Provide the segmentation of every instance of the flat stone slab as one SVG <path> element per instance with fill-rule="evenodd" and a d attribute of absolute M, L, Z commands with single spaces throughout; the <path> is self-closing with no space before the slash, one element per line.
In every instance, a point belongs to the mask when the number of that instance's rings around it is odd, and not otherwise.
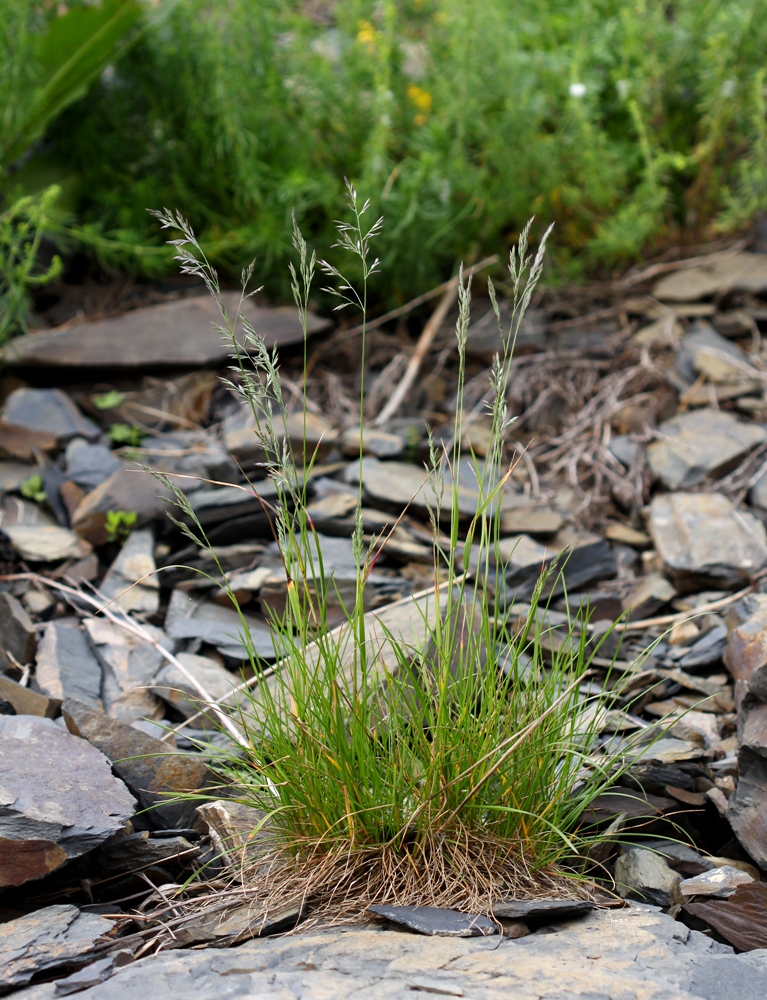
<path fill-rule="evenodd" d="M 3 359 L 12 367 L 43 367 L 133 369 L 152 369 L 174 367 L 216 367 L 228 363 L 230 351 L 212 325 L 221 322 L 219 311 L 211 296 L 201 295 L 132 311 L 107 319 L 76 324 L 61 332 L 54 331 L 20 338 L 3 348 Z M 241 311 L 269 347 L 301 343 L 302 331 L 297 310 L 291 307 L 270 308 L 257 306 L 247 298 L 242 304 Z M 222 297 L 227 310 L 233 318 L 240 302 L 239 292 L 225 292 Z M 310 313 L 308 317 L 308 332 L 312 334 L 329 327 L 328 322 Z"/>
<path fill-rule="evenodd" d="M 725 256 L 712 255 L 711 259 L 697 266 L 681 269 L 660 279 L 653 288 L 653 295 L 662 301 L 671 302 L 690 302 L 711 296 L 723 290 L 743 290 L 759 294 L 767 289 L 767 255 L 743 251 Z"/>
<path fill-rule="evenodd" d="M 421 934 L 431 936 L 450 936 L 465 937 L 488 936 L 498 933 L 498 927 L 486 916 L 467 914 L 453 909 L 424 906 L 402 906 L 374 905 L 369 908 L 370 912 L 389 921 Z"/>
<path fill-rule="evenodd" d="M 17 716 L 0 716 L 0 886 L 18 886 L 56 870 L 68 859 L 78 857 L 95 848 L 121 829 L 134 812 L 135 801 L 123 783 L 112 774 L 109 761 L 94 747 L 70 734 L 48 718 Z"/>
<path fill-rule="evenodd" d="M 24 985 L 36 974 L 60 969 L 66 970 L 89 959 L 99 945 L 106 945 L 114 931 L 114 922 L 96 914 L 82 913 L 74 905 L 60 904 L 46 907 L 23 917 L 0 924 L 0 953 L 3 959 L 0 971 L 0 991 Z M 51 984 L 49 988 L 53 991 L 55 987 Z"/>
<path fill-rule="evenodd" d="M 762 523 L 752 514 L 736 508 L 728 498 L 718 493 L 675 493 L 658 495 L 651 502 L 648 523 L 656 548 L 675 586 L 684 589 L 707 583 L 732 587 L 741 586 L 767 562 L 767 533 Z"/>
<path fill-rule="evenodd" d="M 742 423 L 728 412 L 702 409 L 680 414 L 661 424 L 657 430 L 657 439 L 646 447 L 647 460 L 652 470 L 669 490 L 686 489 L 699 483 L 708 475 L 716 477 L 725 474 L 747 453 L 767 439 L 767 432 L 759 425 Z"/>
<path fill-rule="evenodd" d="M 493 912 L 496 917 L 505 919 L 547 923 L 551 921 L 558 921 L 583 915 L 593 910 L 594 904 L 586 900 L 543 899 L 523 900 L 512 900 L 497 902 L 493 907 Z"/>
<path fill-rule="evenodd" d="M 257 997 L 261 1000 L 310 1000 L 363 997 L 367 1000 L 401 1000 L 422 995 L 464 996 L 473 1000 L 736 1000 L 762 1000 L 767 990 L 767 956 L 763 951 L 741 955 L 649 907 L 632 907 L 622 910 L 600 911 L 519 939 L 430 937 L 377 928 L 335 928 L 247 942 L 238 948 L 163 952 L 117 971 L 112 978 L 79 993 L 83 1000 L 123 1000 L 127 997 L 161 1000 L 171 996 L 194 1000 L 232 1000 Z M 56 986 L 47 984 L 25 989 L 17 995 L 25 1000 L 53 1000 Z"/>
<path fill-rule="evenodd" d="M 99 427 L 82 415 L 76 405 L 66 393 L 58 389 L 43 389 L 24 387 L 11 392 L 3 408 L 2 418 L 5 423 L 31 431 L 53 435 L 58 442 L 64 442 L 76 437 L 81 437 L 90 440 L 97 440 L 101 434 Z M 28 338 L 19 338 L 26 343 Z"/>

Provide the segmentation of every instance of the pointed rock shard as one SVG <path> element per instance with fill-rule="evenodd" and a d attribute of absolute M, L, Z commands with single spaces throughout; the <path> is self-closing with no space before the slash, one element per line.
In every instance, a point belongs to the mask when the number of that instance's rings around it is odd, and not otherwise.
<path fill-rule="evenodd" d="M 24 607 L 11 594 L 3 593 L 0 597 L 0 670 L 22 666 L 33 661 L 37 644 L 35 628 Z"/>
<path fill-rule="evenodd" d="M 48 697 L 61 700 L 66 697 L 73 697 L 93 706 L 101 708 L 102 674 L 101 667 L 86 638 L 77 625 L 54 621 L 47 624 L 38 652 L 35 680 L 38 687 Z"/>

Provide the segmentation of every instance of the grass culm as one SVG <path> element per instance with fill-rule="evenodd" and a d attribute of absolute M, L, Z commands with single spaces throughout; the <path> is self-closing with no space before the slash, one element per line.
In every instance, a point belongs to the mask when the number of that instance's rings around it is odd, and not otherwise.
<path fill-rule="evenodd" d="M 583 861 L 596 834 L 580 826 L 584 810 L 613 779 L 622 762 L 594 747 L 606 698 L 586 684 L 597 645 L 591 644 L 586 618 L 574 618 L 558 646 L 546 641 L 545 598 L 561 574 L 561 566 L 544 570 L 528 603 L 516 605 L 506 586 L 508 553 L 501 543 L 501 509 L 514 458 L 505 442 L 510 425 L 506 402 L 514 340 L 542 269 L 548 231 L 534 254 L 528 250 L 529 223 L 508 260 L 513 309 L 509 325 L 503 328 L 493 286 L 489 287 L 504 347 L 493 362 L 486 405 L 493 429 L 486 458 L 462 450 L 465 343 L 470 320 L 470 277 L 460 272 L 457 326 L 458 386 L 452 435 L 431 441 L 423 488 L 433 529 L 434 581 L 432 588 L 379 611 L 365 613 L 365 584 L 387 532 L 370 542 L 363 529 L 362 428 L 360 423 L 359 491 L 352 545 L 358 568 L 353 599 L 343 600 L 323 564 L 321 546 L 306 507 L 315 455 L 290 437 L 277 360 L 242 314 L 227 315 L 216 275 L 187 223 L 178 213 L 157 212 L 163 228 L 181 230 L 174 243 L 183 272 L 202 278 L 222 310 L 221 334 L 232 346 L 233 372 L 229 385 L 250 409 L 265 458 L 263 472 L 272 484 L 264 504 L 280 546 L 288 596 L 285 613 L 270 615 L 277 662 L 272 668 L 258 659 L 240 611 L 246 653 L 255 675 L 235 713 L 244 736 L 240 750 L 215 765 L 230 794 L 267 814 L 256 847 L 233 877 L 232 892 L 264 915 L 299 900 L 314 919 L 359 916 L 371 903 L 428 904 L 486 913 L 500 897 L 588 893 Z M 293 238 L 298 264 L 290 268 L 294 297 L 305 328 L 314 272 L 323 272 L 340 308 L 358 308 L 363 314 L 363 367 L 367 291 L 379 267 L 371 249 L 383 222 L 368 223 L 369 207 L 348 184 L 349 221 L 338 224 L 338 245 L 351 256 L 359 287 L 335 267 L 314 258 L 294 221 Z M 216 556 L 182 491 L 166 479 L 185 515 L 182 529 Z M 345 608 L 341 625 L 328 629 L 326 607 L 331 596 Z M 458 508 L 461 484 L 470 485 L 477 498 L 472 516 Z M 243 273 L 243 299 L 247 294 L 253 266 Z"/>

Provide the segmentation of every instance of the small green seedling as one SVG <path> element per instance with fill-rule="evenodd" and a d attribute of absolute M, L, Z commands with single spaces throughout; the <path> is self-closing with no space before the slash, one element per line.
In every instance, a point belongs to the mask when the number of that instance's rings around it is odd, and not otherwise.
<path fill-rule="evenodd" d="M 90 400 L 96 408 L 100 410 L 107 410 L 114 409 L 121 405 L 125 399 L 125 394 L 116 390 L 111 390 L 107 392 L 99 395 L 93 395 Z"/>
<path fill-rule="evenodd" d="M 118 510 L 107 512 L 105 525 L 109 542 L 114 542 L 118 541 L 123 542 L 127 539 L 137 522 L 138 516 L 136 511 L 130 511 Z"/>
<path fill-rule="evenodd" d="M 115 423 L 110 425 L 108 432 L 110 440 L 115 444 L 136 447 L 140 444 L 146 433 L 139 427 L 125 423 Z"/>
<path fill-rule="evenodd" d="M 46 501 L 47 497 L 43 487 L 42 476 L 38 473 L 33 473 L 28 479 L 21 483 L 19 489 L 22 496 L 37 503 L 42 503 Z"/>

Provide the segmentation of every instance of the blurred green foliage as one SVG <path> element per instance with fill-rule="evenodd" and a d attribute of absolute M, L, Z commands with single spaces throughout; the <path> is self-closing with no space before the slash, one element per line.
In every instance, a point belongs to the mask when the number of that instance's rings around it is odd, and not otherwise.
<path fill-rule="evenodd" d="M 244 260 L 256 256 L 270 292 L 281 294 L 292 207 L 319 252 L 332 258 L 333 221 L 342 211 L 344 174 L 352 179 L 386 217 L 380 295 L 394 303 L 442 279 L 457 259 L 509 248 L 531 211 L 558 225 L 553 275 L 576 277 L 584 271 L 618 266 L 676 240 L 698 241 L 739 227 L 764 205 L 767 192 L 764 55 L 767 50 L 767 0 L 483 0 L 479 4 L 459 0 L 188 0 L 169 9 L 95 84 L 86 98 L 67 108 L 47 130 L 45 155 L 53 156 L 63 175 L 78 178 L 76 237 L 107 266 L 152 274 L 173 267 L 148 209 L 168 205 L 187 214 L 214 263 L 237 274 Z M 0 95 L 12 92 L 30 72 L 24 51 L 26 40 L 0 70 Z M 2 0 L 25 11 L 32 33 L 39 5 L 32 0 Z"/>

